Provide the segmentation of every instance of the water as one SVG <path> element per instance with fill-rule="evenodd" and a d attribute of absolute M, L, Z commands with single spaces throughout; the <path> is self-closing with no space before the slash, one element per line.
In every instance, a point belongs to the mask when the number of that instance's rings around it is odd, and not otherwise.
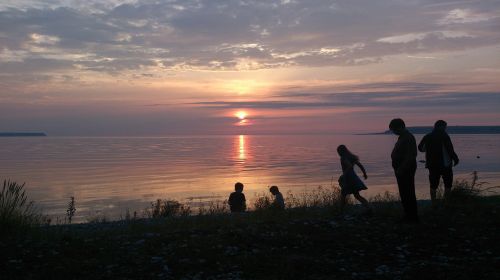
<path fill-rule="evenodd" d="M 259 136 L 236 136 L 205 136 L 130 138 L 61 138 L 57 137 L 25 138 L 0 138 L 0 178 L 9 178 L 18 182 L 25 182 L 29 196 L 50 215 L 64 217 L 69 197 L 76 197 L 77 220 L 82 221 L 87 217 L 103 213 L 109 218 L 117 218 L 125 213 L 125 209 L 142 210 L 157 198 L 169 198 L 192 202 L 226 198 L 232 190 L 235 182 L 240 181 L 244 183 L 246 196 L 250 203 L 257 193 L 267 192 L 267 186 L 278 185 L 282 192 L 292 191 L 298 193 L 314 188 L 320 185 L 327 186 L 336 181 L 341 172 L 338 156 L 336 152 L 337 145 L 344 144 L 360 157 L 368 172 L 367 190 L 362 193 L 369 196 L 385 191 L 398 192 L 390 162 L 390 153 L 397 136 L 387 135 L 309 135 Z M 451 135 L 461 162 L 454 170 L 456 178 L 469 178 L 472 171 L 478 171 L 481 179 L 500 186 L 500 135 Z M 420 162 L 416 178 L 418 198 L 428 198 L 427 171 Z M 424 155 L 420 154 L 418 160 L 424 159 Z M 418 142 L 423 135 L 416 135 Z"/>

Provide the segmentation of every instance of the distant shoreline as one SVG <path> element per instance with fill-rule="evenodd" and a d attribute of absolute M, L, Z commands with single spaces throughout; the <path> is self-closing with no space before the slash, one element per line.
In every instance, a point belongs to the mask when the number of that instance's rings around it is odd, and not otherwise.
<path fill-rule="evenodd" d="M 447 129 L 448 134 L 500 134 L 500 126 L 448 126 Z M 428 126 L 416 126 L 412 127 L 406 127 L 410 132 L 414 134 L 426 134 L 432 131 L 434 127 Z M 391 130 L 387 130 L 383 132 L 360 134 L 363 135 L 381 135 L 392 134 Z"/>
<path fill-rule="evenodd" d="M 0 137 L 43 137 L 47 136 L 46 133 L 40 132 L 0 132 Z"/>
<path fill-rule="evenodd" d="M 209 134 L 205 135 L 197 134 L 182 134 L 160 135 L 130 136 L 121 135 L 119 136 L 104 135 L 98 136 L 84 136 L 80 135 L 62 136 L 51 136 L 54 137 L 69 137 L 100 138 L 115 137 L 119 138 L 126 137 L 137 137 L 142 138 L 157 137 L 161 138 L 166 137 L 184 137 L 188 136 L 192 137 L 207 136 L 236 136 L 241 135 L 252 136 L 264 136 L 287 135 L 389 135 L 393 133 L 388 130 L 381 132 L 347 133 L 295 133 L 269 134 L 265 133 L 245 134 Z M 473 135 L 496 134 L 500 134 L 500 126 L 448 126 L 447 129 L 448 134 L 468 134 Z M 48 135 L 44 132 L 0 132 L 0 137 L 47 137 Z M 426 134 L 432 131 L 433 127 L 429 126 L 416 126 L 407 128 L 412 134 Z"/>

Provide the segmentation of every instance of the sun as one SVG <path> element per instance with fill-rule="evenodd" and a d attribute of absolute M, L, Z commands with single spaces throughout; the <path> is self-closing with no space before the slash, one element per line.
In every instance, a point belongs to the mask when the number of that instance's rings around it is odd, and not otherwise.
<path fill-rule="evenodd" d="M 239 118 L 240 120 L 244 120 L 247 116 L 248 114 L 244 111 L 239 111 L 235 113 L 235 116 Z"/>
<path fill-rule="evenodd" d="M 248 114 L 246 111 L 241 110 L 236 112 L 233 115 L 239 119 L 238 123 L 235 124 L 238 126 L 245 126 L 250 124 L 248 118 L 247 120 Z"/>

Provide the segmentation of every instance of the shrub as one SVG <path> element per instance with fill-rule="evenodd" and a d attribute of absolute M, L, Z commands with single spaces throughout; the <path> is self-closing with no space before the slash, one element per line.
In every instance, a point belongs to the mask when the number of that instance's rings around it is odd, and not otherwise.
<path fill-rule="evenodd" d="M 255 211 L 265 210 L 270 208 L 272 203 L 272 198 L 269 197 L 271 196 L 265 195 L 261 196 L 258 196 L 255 200 L 253 204 L 253 207 Z"/>
<path fill-rule="evenodd" d="M 327 188 L 320 186 L 314 189 L 305 191 L 296 196 L 290 191 L 288 191 L 284 199 L 286 208 L 290 209 L 295 208 L 323 208 L 321 207 L 333 208 L 336 210 L 340 209 L 341 201 L 342 197 L 338 186 L 333 185 Z M 270 194 L 264 193 L 266 194 L 259 194 L 252 205 L 255 210 L 264 210 L 272 208 L 272 204 L 274 199 Z"/>
<path fill-rule="evenodd" d="M 384 191 L 386 192 L 377 194 L 371 198 L 370 197 L 370 202 L 373 203 L 390 203 L 399 202 L 399 197 L 395 194 L 388 192 L 390 191 Z"/>
<path fill-rule="evenodd" d="M 476 198 L 488 192 L 492 192 L 496 189 L 500 189 L 500 186 L 487 187 L 485 186 L 489 183 L 485 182 L 479 181 L 479 177 L 477 171 L 474 171 L 471 175 L 470 181 L 466 179 L 459 180 L 455 180 L 453 186 L 449 195 L 446 199 L 453 201 L 456 200 L 461 201 L 459 200 L 464 200 Z"/>
<path fill-rule="evenodd" d="M 96 215 L 92 215 L 86 218 L 87 222 L 88 223 L 93 224 L 97 224 L 104 223 L 108 222 L 108 218 L 103 214 L 94 214 Z"/>
<path fill-rule="evenodd" d="M 168 217 L 179 216 L 186 216 L 190 215 L 192 211 L 191 211 L 190 207 L 175 200 L 167 200 L 157 199 L 156 201 L 151 203 L 151 207 L 145 210 L 147 217 L 152 218 Z"/>
<path fill-rule="evenodd" d="M 320 207 L 339 207 L 342 199 L 341 193 L 339 187 L 332 184 L 332 186 L 326 188 L 321 186 L 319 186 L 315 189 L 309 191 L 303 192 L 300 196 L 296 197 L 290 192 L 287 193 L 286 201 L 285 201 L 288 208 L 297 208 Z"/>
<path fill-rule="evenodd" d="M 10 229 L 18 227 L 28 226 L 40 224 L 44 218 L 38 212 L 34 205 L 34 201 L 28 201 L 28 198 L 24 189 L 25 183 L 21 185 L 15 182 L 11 182 L 10 180 L 4 180 L 2 190 L 0 193 L 0 228 L 5 229 Z"/>
<path fill-rule="evenodd" d="M 198 208 L 198 215 L 213 215 L 224 214 L 229 212 L 227 199 L 223 201 L 217 200 L 215 201 L 210 201 L 207 206 L 202 206 Z"/>
<path fill-rule="evenodd" d="M 70 202 L 69 200 L 67 211 L 66 209 L 69 224 L 71 224 L 76 211 L 75 203 L 75 199 L 72 195 L 72 197 L 70 197 Z"/>

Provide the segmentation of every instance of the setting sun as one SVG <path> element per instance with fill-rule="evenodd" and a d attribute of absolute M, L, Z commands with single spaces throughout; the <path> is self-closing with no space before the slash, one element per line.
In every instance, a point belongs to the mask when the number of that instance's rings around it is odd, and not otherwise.
<path fill-rule="evenodd" d="M 245 111 L 239 111 L 235 114 L 240 120 L 244 120 L 246 118 L 247 114 Z"/>
<path fill-rule="evenodd" d="M 239 121 L 235 124 L 238 126 L 244 126 L 249 124 L 247 117 L 248 117 L 248 113 L 245 111 L 238 111 L 233 115 L 239 119 Z"/>

